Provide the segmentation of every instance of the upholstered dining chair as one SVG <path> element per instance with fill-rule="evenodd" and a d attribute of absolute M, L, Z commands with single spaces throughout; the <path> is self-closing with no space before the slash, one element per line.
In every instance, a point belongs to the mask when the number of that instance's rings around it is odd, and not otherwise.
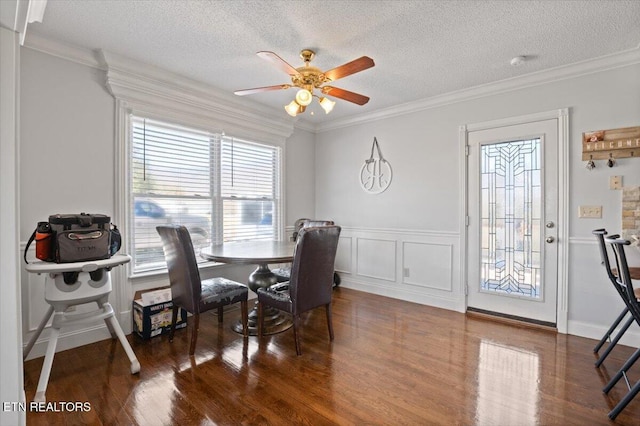
<path fill-rule="evenodd" d="M 221 324 L 223 317 L 223 307 L 240 302 L 241 306 L 241 319 L 244 336 L 248 336 L 247 324 L 248 318 L 248 289 L 246 285 L 223 278 L 201 279 L 190 235 L 185 226 L 169 225 L 155 227 L 161 238 L 168 270 L 173 305 L 171 329 L 169 335 L 169 340 L 173 341 L 176 320 L 180 306 L 193 315 L 193 322 L 189 354 L 194 355 L 197 340 L 200 317 L 201 313 L 217 308 L 218 320 Z"/>
<path fill-rule="evenodd" d="M 623 320 L 630 313 L 629 302 L 626 295 L 622 292 L 621 288 L 616 281 L 618 277 L 618 271 L 616 267 L 612 265 L 607 250 L 605 242 L 605 236 L 609 233 L 604 229 L 597 229 L 591 232 L 597 239 L 600 252 L 601 262 L 611 283 L 621 297 L 624 304 L 624 308 L 598 343 L 594 348 L 594 353 L 598 353 L 605 344 L 609 342 L 605 350 L 595 362 L 596 368 L 601 365 L 634 321 L 633 316 L 629 316 L 621 328 L 614 334 L 614 332 Z M 640 266 L 633 268 L 629 268 L 631 278 L 635 280 L 640 280 Z M 640 288 L 635 288 L 635 295 L 636 299 L 640 299 Z M 610 236 L 615 238 L 616 236 Z"/>
<path fill-rule="evenodd" d="M 325 308 L 330 340 L 333 341 L 334 337 L 332 322 L 331 307 L 334 266 L 339 236 L 341 229 L 338 225 L 315 227 L 304 227 L 300 230 L 296 244 L 289 282 L 278 283 L 266 288 L 257 288 L 258 304 L 258 335 L 262 337 L 264 319 L 263 310 L 265 305 L 290 313 L 293 318 L 293 330 L 297 356 L 301 354 L 299 331 L 301 314 L 321 306 Z"/>
<path fill-rule="evenodd" d="M 305 218 L 297 219 L 294 225 L 294 230 L 291 237 L 291 241 L 296 241 L 298 237 L 298 233 L 302 228 L 309 227 L 325 226 L 334 225 L 334 221 L 326 220 L 317 220 Z M 284 282 L 289 281 L 291 272 L 291 266 L 287 266 L 272 270 L 278 282 Z M 334 286 L 339 286 L 341 279 L 337 272 L 334 271 L 333 280 Z"/>
<path fill-rule="evenodd" d="M 617 236 L 606 237 L 605 241 L 611 245 L 614 255 L 617 268 L 617 276 L 614 284 L 619 288 L 621 294 L 625 297 L 628 302 L 628 307 L 633 319 L 640 325 L 640 302 L 635 292 L 625 251 L 625 247 L 631 243 L 628 240 L 622 239 Z M 617 416 L 640 391 L 640 379 L 632 386 L 627 374 L 630 369 L 640 357 L 640 348 L 638 348 L 628 359 L 616 374 L 612 377 L 603 390 L 607 394 L 617 383 L 623 377 L 629 391 L 624 396 L 609 413 L 608 415 L 611 420 L 615 420 Z"/>

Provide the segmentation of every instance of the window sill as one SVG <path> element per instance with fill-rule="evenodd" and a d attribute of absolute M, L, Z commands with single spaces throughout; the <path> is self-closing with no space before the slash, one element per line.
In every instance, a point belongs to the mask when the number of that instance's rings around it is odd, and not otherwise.
<path fill-rule="evenodd" d="M 133 274 L 130 274 L 128 278 L 133 281 L 145 279 L 159 276 L 168 274 L 168 270 L 165 268 L 161 269 L 156 269 L 137 273 Z M 227 264 L 219 262 L 204 262 L 198 265 L 199 270 L 204 271 L 218 268 L 219 267 L 227 265 Z"/>

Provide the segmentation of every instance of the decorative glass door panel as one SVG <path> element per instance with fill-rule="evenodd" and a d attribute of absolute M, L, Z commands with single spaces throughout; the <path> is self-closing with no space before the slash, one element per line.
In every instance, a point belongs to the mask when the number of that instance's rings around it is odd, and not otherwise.
<path fill-rule="evenodd" d="M 529 320 L 552 326 L 556 324 L 558 278 L 558 246 L 556 242 L 558 226 L 558 122 L 555 118 L 500 126 L 491 126 L 468 132 L 468 163 L 467 288 L 467 309 Z"/>
<path fill-rule="evenodd" d="M 541 208 L 541 142 L 539 138 L 484 145 L 480 146 L 481 202 L 481 264 L 480 279 L 481 291 L 538 299 L 542 296 L 540 250 L 542 213 Z"/>

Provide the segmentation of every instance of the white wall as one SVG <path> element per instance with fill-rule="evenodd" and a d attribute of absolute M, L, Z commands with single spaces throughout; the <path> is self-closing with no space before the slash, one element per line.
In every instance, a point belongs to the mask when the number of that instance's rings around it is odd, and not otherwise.
<path fill-rule="evenodd" d="M 299 129 L 295 129 L 292 135 L 288 138 L 285 150 L 286 154 L 285 165 L 285 178 L 286 198 L 285 221 L 286 226 L 293 226 L 294 222 L 299 218 L 310 218 L 314 216 L 315 208 L 315 135 L 307 131 Z"/>
<path fill-rule="evenodd" d="M 23 48 L 21 62 L 22 89 L 21 94 L 21 206 L 21 240 L 27 240 L 38 221 L 46 220 L 50 214 L 76 212 L 101 213 L 113 216 L 114 212 L 114 99 L 107 91 L 104 84 L 104 73 L 99 70 Z"/>
<path fill-rule="evenodd" d="M 566 108 L 570 108 L 570 190 L 569 333 L 599 338 L 622 308 L 621 301 L 606 279 L 591 231 L 602 226 L 615 233 L 621 229 L 621 191 L 608 190 L 609 175 L 622 175 L 624 186 L 640 185 L 640 159 L 619 160 L 615 168 L 609 169 L 601 160 L 595 170 L 587 171 L 581 159 L 581 133 L 587 131 L 640 125 L 640 64 L 432 108 L 318 133 L 316 150 L 316 217 L 330 217 L 343 226 L 344 244 L 338 258 L 344 285 L 404 299 L 458 309 L 464 304 L 461 277 L 456 275 L 456 254 L 459 250 L 462 186 L 458 127 L 462 125 Z M 369 157 L 374 135 L 378 140 L 384 156 L 393 166 L 393 181 L 387 191 L 377 195 L 367 195 L 359 186 L 358 173 L 365 159 Z M 603 219 L 577 219 L 578 205 L 603 205 Z M 417 239 L 416 253 L 406 252 L 407 240 Z M 453 267 L 449 278 L 437 267 L 444 263 Z M 381 254 L 374 262 L 361 255 L 362 251 Z M 404 277 L 405 268 L 416 270 L 419 276 Z M 454 255 L 441 248 L 443 244 L 452 248 Z M 449 279 L 453 280 L 450 287 L 441 284 Z"/>

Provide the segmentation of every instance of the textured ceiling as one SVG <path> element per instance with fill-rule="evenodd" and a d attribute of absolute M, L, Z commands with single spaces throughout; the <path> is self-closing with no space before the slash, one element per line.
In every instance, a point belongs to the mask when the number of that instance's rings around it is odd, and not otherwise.
<path fill-rule="evenodd" d="M 637 48 L 640 44 L 640 1 L 330 1 L 200 1 L 178 0 L 124 1 L 48 0 L 43 23 L 29 24 L 27 43 L 30 33 L 90 49 L 102 49 L 164 68 L 229 92 L 239 89 L 290 83 L 288 75 L 254 54 L 262 50 L 273 51 L 295 67 L 303 65 L 298 53 L 304 48 L 312 48 L 318 53 L 312 64 L 325 71 L 364 55 L 375 59 L 375 67 L 339 80 L 331 85 L 370 96 L 371 100 L 363 107 L 339 99 L 333 112 L 327 116 L 316 104 L 298 117 L 312 124 L 318 124 L 438 95 Z M 262 104 L 285 113 L 283 107 L 296 93 L 291 89 L 287 91 L 267 92 L 244 97 L 242 101 Z M 529 60 L 520 67 L 512 67 L 508 62 L 517 55 L 525 55 Z"/>

